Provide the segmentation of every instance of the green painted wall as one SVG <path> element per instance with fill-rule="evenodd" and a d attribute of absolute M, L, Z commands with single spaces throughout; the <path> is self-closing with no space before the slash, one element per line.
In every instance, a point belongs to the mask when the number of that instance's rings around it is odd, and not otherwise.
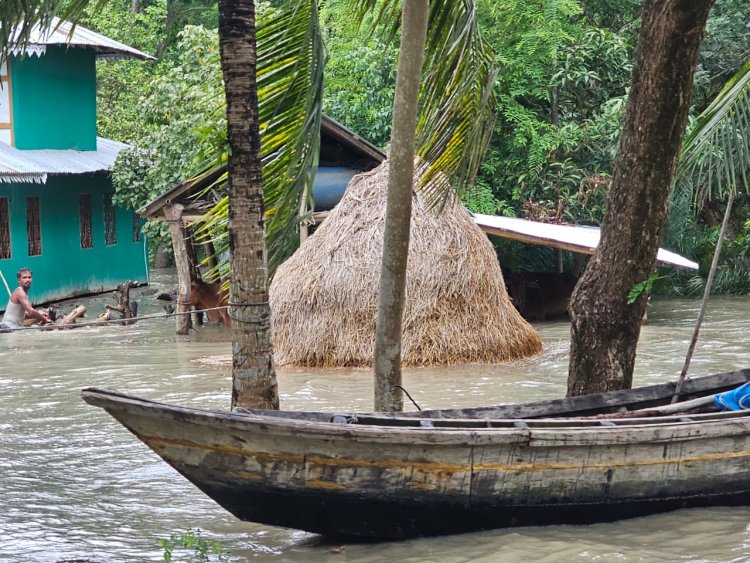
<path fill-rule="evenodd" d="M 19 149 L 63 149 L 96 150 L 96 89 L 95 54 L 93 50 L 77 48 L 48 47 L 44 56 L 13 57 L 10 63 L 13 118 L 14 145 Z"/>
<path fill-rule="evenodd" d="M 139 242 L 133 242 L 133 212 L 119 207 L 116 212 L 116 244 L 108 246 L 104 244 L 103 194 L 114 191 L 106 174 L 88 175 L 50 177 L 46 184 L 0 184 L 0 197 L 9 197 L 10 223 L 12 255 L 10 259 L 0 259 L 0 269 L 12 289 L 16 286 L 16 271 L 22 267 L 31 267 L 34 277 L 30 298 L 35 304 L 112 289 L 125 280 L 147 282 L 147 275 L 145 237 Z M 26 197 L 40 197 L 42 255 L 28 257 L 26 225 Z M 93 248 L 80 249 L 80 193 L 90 193 L 92 202 L 92 228 Z M 5 307 L 7 300 L 3 298 L 0 309 Z M 6 292 L 0 285 L 1 295 Z"/>

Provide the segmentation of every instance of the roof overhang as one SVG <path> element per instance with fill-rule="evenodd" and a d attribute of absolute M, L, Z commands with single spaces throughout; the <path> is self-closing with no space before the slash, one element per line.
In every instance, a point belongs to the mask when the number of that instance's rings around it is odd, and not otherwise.
<path fill-rule="evenodd" d="M 475 223 L 486 233 L 531 244 L 544 245 L 586 254 L 593 254 L 600 240 L 600 231 L 599 227 L 554 224 L 537 222 L 523 219 L 479 214 L 472 214 Z M 657 264 L 663 266 L 670 266 L 698 270 L 698 264 L 675 253 L 659 248 L 657 256 Z"/>
<path fill-rule="evenodd" d="M 9 52 L 16 56 L 43 56 L 48 46 L 61 46 L 90 48 L 96 52 L 97 58 L 110 59 L 135 58 L 145 60 L 157 60 L 153 56 L 85 28 L 54 17 L 49 28 L 43 28 L 39 23 L 30 30 L 28 39 L 23 46 L 10 48 Z M 11 45 L 16 41 L 11 40 Z"/>
<path fill-rule="evenodd" d="M 187 221 L 197 220 L 206 213 L 205 206 L 195 200 L 201 193 L 222 178 L 227 172 L 226 166 L 221 166 L 208 171 L 196 178 L 178 185 L 169 190 L 137 210 L 138 214 L 150 220 L 165 221 L 164 208 L 175 203 L 181 203 L 185 208 L 182 214 L 182 220 Z"/>
<path fill-rule="evenodd" d="M 93 151 L 61 150 L 20 150 L 0 142 L 0 183 L 34 183 L 45 184 L 49 175 L 70 175 L 103 172 L 107 172 L 111 170 L 120 151 L 130 145 L 102 138 L 97 138 L 97 150 Z"/>

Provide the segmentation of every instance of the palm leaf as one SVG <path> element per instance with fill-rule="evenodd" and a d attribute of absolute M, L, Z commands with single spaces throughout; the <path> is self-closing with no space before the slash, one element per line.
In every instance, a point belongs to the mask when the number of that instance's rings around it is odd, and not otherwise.
<path fill-rule="evenodd" d="M 421 96 L 422 105 L 417 127 L 418 154 L 431 165 L 424 177 L 428 199 L 437 200 L 446 198 L 448 192 L 445 184 L 436 180 L 445 175 L 450 179 L 452 186 L 460 191 L 473 183 L 494 129 L 496 103 L 493 89 L 498 69 L 492 52 L 479 33 L 473 0 L 433 0 L 430 5 L 431 27 L 435 30 L 428 35 L 425 67 L 428 71 L 423 84 Z"/>
<path fill-rule="evenodd" d="M 722 195 L 728 192 L 736 193 L 740 181 L 746 191 L 750 191 L 750 185 L 747 178 L 747 172 L 750 167 L 750 60 L 748 60 L 738 72 L 728 81 L 714 100 L 699 116 L 695 125 L 686 137 L 682 149 L 676 175 L 676 184 L 680 190 L 687 190 L 694 195 L 698 186 L 705 186 L 709 196 L 715 193 Z"/>
<path fill-rule="evenodd" d="M 473 182 L 494 128 L 496 106 L 493 89 L 497 68 L 493 53 L 479 35 L 474 0 L 431 0 L 430 7 L 428 37 L 426 48 L 425 70 L 420 98 L 420 112 L 417 125 L 418 155 L 427 163 L 422 183 L 429 202 L 440 203 L 449 195 L 451 185 L 460 190 Z M 381 25 L 391 29 L 392 38 L 399 23 L 401 0 L 350 0 L 361 18 L 369 11 L 380 8 L 373 25 Z"/>
<path fill-rule="evenodd" d="M 258 62 L 257 74 L 265 209 L 270 271 L 272 276 L 276 268 L 297 246 L 301 203 L 304 199 L 308 205 L 312 202 L 312 184 L 318 163 L 322 90 L 323 44 L 318 22 L 316 2 L 308 0 L 295 3 L 283 9 L 269 11 L 259 16 L 257 30 L 257 44 Z M 219 255 L 226 255 L 228 248 L 227 233 L 228 213 L 225 199 L 205 216 L 200 235 L 209 237 L 213 242 Z M 194 180 L 213 173 L 217 168 L 225 166 L 225 155 L 217 154 L 207 160 L 204 168 Z M 207 188 L 226 191 L 226 173 Z M 229 263 L 222 263 L 222 274 L 226 274 Z"/>

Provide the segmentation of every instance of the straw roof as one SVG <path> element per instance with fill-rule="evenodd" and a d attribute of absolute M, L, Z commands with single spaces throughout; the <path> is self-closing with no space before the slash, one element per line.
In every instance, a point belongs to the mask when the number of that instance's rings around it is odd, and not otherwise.
<path fill-rule="evenodd" d="M 275 360 L 280 365 L 317 366 L 360 366 L 372 364 L 379 278 L 382 253 L 388 170 L 388 161 L 376 169 L 353 177 L 342 199 L 325 221 L 277 271 L 270 288 Z M 533 355 L 541 352 L 541 342 L 537 333 L 520 315 L 510 301 L 494 249 L 484 233 L 475 224 L 460 202 L 450 201 L 440 215 L 428 210 L 421 196 L 414 194 L 403 331 L 402 360 L 405 365 L 472 363 L 499 363 Z"/>

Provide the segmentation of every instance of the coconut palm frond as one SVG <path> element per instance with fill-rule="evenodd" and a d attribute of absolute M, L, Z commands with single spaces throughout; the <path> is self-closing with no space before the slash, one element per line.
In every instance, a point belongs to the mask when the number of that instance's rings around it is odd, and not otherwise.
<path fill-rule="evenodd" d="M 261 124 L 261 155 L 263 166 L 264 189 L 268 239 L 269 269 L 271 273 L 297 247 L 300 210 L 309 209 L 312 203 L 312 185 L 318 165 L 323 84 L 324 49 L 315 0 L 307 0 L 279 13 L 269 21 L 261 20 L 258 30 L 258 81 L 259 113 Z"/>
<path fill-rule="evenodd" d="M 269 270 L 272 276 L 276 268 L 297 247 L 300 210 L 310 206 L 312 199 L 312 184 L 318 163 L 324 56 L 322 38 L 318 22 L 316 2 L 307 0 L 298 2 L 283 9 L 275 10 L 259 15 L 257 30 L 257 50 L 258 56 L 257 79 L 266 225 L 268 238 Z M 227 233 L 228 209 L 225 197 L 205 218 L 199 235 L 210 237 L 219 255 L 228 249 Z M 218 168 L 226 166 L 226 155 L 219 151 L 208 158 L 196 178 L 209 175 Z M 206 189 L 226 191 L 227 177 L 225 173 Z M 225 275 L 229 264 L 222 264 L 222 271 Z"/>
<path fill-rule="evenodd" d="M 424 77 L 420 98 L 420 112 L 417 125 L 417 153 L 427 164 L 422 180 L 426 198 L 432 205 L 444 202 L 452 186 L 459 190 L 473 182 L 494 128 L 496 105 L 493 90 L 497 67 L 492 51 L 481 37 L 478 29 L 474 0 L 431 0 L 430 7 Z M 350 0 L 359 15 L 380 7 L 373 24 L 396 30 L 399 23 L 401 0 Z"/>
<path fill-rule="evenodd" d="M 472 183 L 478 170 L 494 129 L 496 104 L 493 89 L 498 68 L 491 50 L 481 37 L 477 25 L 474 0 L 433 0 L 430 5 L 430 21 L 435 30 L 441 32 L 428 35 L 426 66 L 428 71 L 422 86 L 421 107 L 417 130 L 418 153 L 429 165 L 424 178 L 426 198 L 429 202 L 444 202 L 448 191 L 444 183 L 437 180 L 444 176 L 448 177 L 452 186 L 460 191 Z"/>
<path fill-rule="evenodd" d="M 730 79 L 710 105 L 700 114 L 695 125 L 685 138 L 676 175 L 676 184 L 679 189 L 688 190 L 694 193 L 696 186 L 705 186 L 709 195 L 716 194 L 736 193 L 740 182 L 746 191 L 750 191 L 747 175 L 750 164 L 750 59 L 738 72 Z"/>

